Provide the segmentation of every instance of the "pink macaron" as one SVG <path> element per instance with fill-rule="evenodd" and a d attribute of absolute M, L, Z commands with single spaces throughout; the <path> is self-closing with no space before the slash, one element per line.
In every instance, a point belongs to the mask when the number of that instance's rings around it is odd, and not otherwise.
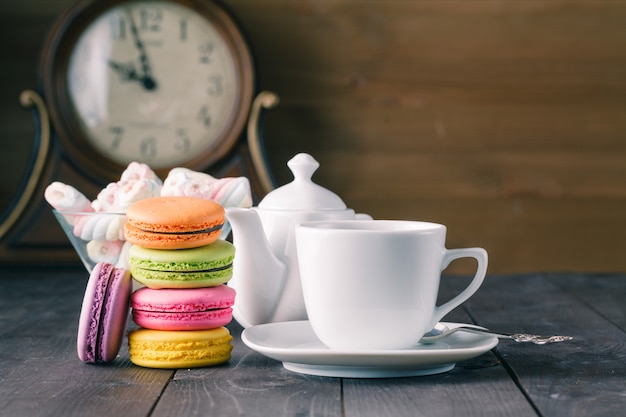
<path fill-rule="evenodd" d="M 77 350 L 79 358 L 83 361 L 89 363 L 110 362 L 117 356 L 123 340 L 129 313 L 129 304 L 132 288 L 130 272 L 123 268 L 117 268 L 110 263 L 100 262 L 92 270 L 85 292 L 79 322 L 77 342 Z"/>
<path fill-rule="evenodd" d="M 225 285 L 221 285 L 213 287 L 186 289 L 152 289 L 145 287 L 134 292 L 131 297 L 131 304 L 133 321 L 144 328 L 158 330 L 200 330 L 216 328 L 228 324 L 232 319 L 232 307 L 235 297 L 235 290 Z"/>

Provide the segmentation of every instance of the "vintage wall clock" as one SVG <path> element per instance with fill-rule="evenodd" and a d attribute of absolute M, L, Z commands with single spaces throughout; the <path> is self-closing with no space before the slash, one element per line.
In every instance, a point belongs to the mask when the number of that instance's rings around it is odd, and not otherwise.
<path fill-rule="evenodd" d="M 115 181 L 129 162 L 140 161 L 148 164 L 163 177 L 172 167 L 182 166 L 220 176 L 246 175 L 250 180 L 257 199 L 274 186 L 263 154 L 257 126 L 261 109 L 274 106 L 278 99 L 273 93 L 257 91 L 253 58 L 244 35 L 229 13 L 220 4 L 207 0 L 79 0 L 63 13 L 52 28 L 43 48 L 40 60 L 40 101 L 32 90 L 25 101 L 38 107 L 40 125 L 50 122 L 52 139 L 38 138 L 37 146 L 49 144 L 50 150 L 37 154 L 48 159 L 43 167 L 39 159 L 33 163 L 29 194 L 39 201 L 44 187 L 55 179 L 96 191 L 110 181 Z M 12 212 L 0 226 L 0 240 L 26 214 L 40 218 L 49 207 L 27 207 L 28 194 L 14 205 L 20 213 Z M 33 243 L 28 231 L 23 229 L 13 237 L 27 247 Z"/>
<path fill-rule="evenodd" d="M 68 153 L 80 164 L 115 177 L 123 166 L 134 160 L 141 160 L 160 170 L 182 165 L 203 169 L 225 156 L 239 138 L 245 125 L 254 92 L 254 68 L 248 46 L 235 23 L 223 9 L 211 1 L 175 0 L 159 1 L 93 0 L 76 3 L 58 23 L 45 48 L 42 58 L 42 86 L 54 127 Z"/>

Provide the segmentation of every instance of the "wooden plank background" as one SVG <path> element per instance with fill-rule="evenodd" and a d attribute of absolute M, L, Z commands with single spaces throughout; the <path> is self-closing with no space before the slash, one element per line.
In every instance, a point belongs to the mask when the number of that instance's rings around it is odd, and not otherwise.
<path fill-rule="evenodd" d="M 355 0 L 226 0 L 227 5 L 246 32 L 257 62 L 260 87 L 279 93 L 281 105 L 265 114 L 263 132 L 269 163 L 279 184 L 291 180 L 285 162 L 297 152 L 310 152 L 322 165 L 315 179 L 341 196 L 349 206 L 378 218 L 424 219 L 449 225 L 448 247 L 483 246 L 490 254 L 490 272 L 567 271 L 626 271 L 626 144 L 626 0 L 456 0 L 446 1 L 422 0 L 373 1 Z M 19 183 L 33 130 L 30 115 L 16 101 L 22 89 L 35 87 L 38 52 L 50 24 L 71 0 L 25 0 L 0 4 L 0 36 L 7 41 L 0 44 L 0 144 L 0 204 L 6 205 Z M 467 273 L 474 266 L 460 263 L 451 272 Z"/>

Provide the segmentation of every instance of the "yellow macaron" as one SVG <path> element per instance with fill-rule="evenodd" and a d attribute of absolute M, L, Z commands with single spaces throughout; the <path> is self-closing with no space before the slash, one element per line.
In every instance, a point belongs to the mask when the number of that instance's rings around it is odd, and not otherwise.
<path fill-rule="evenodd" d="M 232 349 L 230 332 L 224 327 L 207 330 L 171 331 L 154 330 L 141 328 L 129 333 L 128 337 L 130 360 L 135 364 L 143 367 L 171 369 L 194 368 L 214 365 L 223 363 L 229 360 Z"/>

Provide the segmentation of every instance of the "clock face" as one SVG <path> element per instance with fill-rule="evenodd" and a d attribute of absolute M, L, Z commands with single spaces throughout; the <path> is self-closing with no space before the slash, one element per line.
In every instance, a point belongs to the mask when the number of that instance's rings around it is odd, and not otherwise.
<path fill-rule="evenodd" d="M 174 2 L 133 2 L 121 4 L 106 11 L 87 26 L 70 53 L 66 79 L 69 99 L 87 142 L 102 155 L 115 162 L 124 165 L 132 161 L 146 162 L 156 169 L 179 165 L 205 151 L 221 139 L 239 110 L 240 81 L 236 58 L 225 37 L 209 20 L 195 11 Z"/>

